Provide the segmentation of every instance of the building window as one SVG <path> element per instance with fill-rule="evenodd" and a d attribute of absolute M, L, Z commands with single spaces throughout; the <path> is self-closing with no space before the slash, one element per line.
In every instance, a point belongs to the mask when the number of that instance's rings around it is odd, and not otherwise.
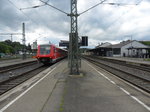
<path fill-rule="evenodd" d="M 121 53 L 121 49 L 119 48 L 113 48 L 113 54 L 117 55 Z"/>

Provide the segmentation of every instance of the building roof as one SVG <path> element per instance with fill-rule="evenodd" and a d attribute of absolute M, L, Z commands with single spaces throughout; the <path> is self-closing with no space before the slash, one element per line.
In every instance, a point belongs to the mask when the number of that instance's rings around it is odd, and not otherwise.
<path fill-rule="evenodd" d="M 135 40 L 130 41 L 132 40 L 130 40 L 126 40 L 128 41 L 123 41 L 118 44 L 116 44 L 108 46 L 106 47 L 115 48 L 120 48 L 134 41 L 137 41 Z"/>
<path fill-rule="evenodd" d="M 99 44 L 101 45 L 96 46 L 96 48 L 100 48 L 105 47 L 112 45 L 111 43 L 107 42 L 103 43 Z"/>
<path fill-rule="evenodd" d="M 120 48 L 135 41 L 137 40 L 126 40 L 128 41 L 123 41 L 117 44 L 111 45 L 110 44 L 110 43 L 105 42 L 107 43 L 102 43 L 101 45 L 95 46 L 97 47 L 88 51 L 93 51 L 101 49 L 107 49 L 108 50 L 114 48 Z M 139 47 L 141 46 L 137 47 L 132 47 L 134 46 L 127 48 L 130 49 L 148 49 L 146 50 L 150 49 L 150 47 L 146 45 L 144 46 L 146 47 Z M 139 41 L 136 42 L 138 42 L 144 45 L 144 44 Z"/>

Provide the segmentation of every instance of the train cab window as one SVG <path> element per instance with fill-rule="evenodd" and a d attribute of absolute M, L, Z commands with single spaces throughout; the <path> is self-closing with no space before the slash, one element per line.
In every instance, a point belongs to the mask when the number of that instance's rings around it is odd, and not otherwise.
<path fill-rule="evenodd" d="M 57 51 L 57 49 L 55 47 L 54 50 L 55 54 Z"/>
<path fill-rule="evenodd" d="M 41 54 L 45 55 L 50 54 L 50 45 L 41 45 L 40 48 L 40 54 Z"/>

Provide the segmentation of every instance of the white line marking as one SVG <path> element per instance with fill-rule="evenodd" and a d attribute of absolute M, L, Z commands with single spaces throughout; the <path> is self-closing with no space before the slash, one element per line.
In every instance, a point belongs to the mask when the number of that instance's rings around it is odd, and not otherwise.
<path fill-rule="evenodd" d="M 149 96 L 150 96 L 150 94 L 139 88 L 128 82 L 114 75 L 112 76 L 123 82 L 130 86 L 143 93 Z M 111 73 L 103 69 L 103 71 L 104 71 L 109 74 Z"/>
<path fill-rule="evenodd" d="M 45 78 L 53 71 L 57 68 L 55 67 L 50 71 L 43 77 L 34 84 L 21 94 L 9 103 L 0 110 L 0 112 L 3 112 L 4 111 L 15 102 L 24 95 L 37 84 L 43 80 Z"/>
<path fill-rule="evenodd" d="M 150 107 L 148 106 L 144 103 L 134 96 L 131 96 L 131 98 L 132 98 L 143 106 L 148 110 L 150 111 Z"/>
<path fill-rule="evenodd" d="M 140 104 L 144 107 L 149 111 L 150 111 L 150 107 L 148 106 L 144 103 L 134 96 L 131 95 L 128 91 L 117 85 L 118 88 L 120 89 L 129 96 Z M 116 83 L 103 74 L 91 65 L 87 62 L 85 61 L 88 65 L 96 71 L 102 76 L 108 80 L 115 85 L 116 85 Z"/>
<path fill-rule="evenodd" d="M 118 86 L 120 89 L 128 95 L 131 96 L 131 94 L 126 90 L 119 86 Z"/>
<path fill-rule="evenodd" d="M 115 85 L 117 84 L 113 81 L 110 82 L 113 83 Z"/>
<path fill-rule="evenodd" d="M 102 73 L 93 67 L 93 66 L 86 62 L 86 63 L 96 71 L 102 76 L 114 84 L 115 84 L 114 81 L 113 81 L 106 76 Z"/>

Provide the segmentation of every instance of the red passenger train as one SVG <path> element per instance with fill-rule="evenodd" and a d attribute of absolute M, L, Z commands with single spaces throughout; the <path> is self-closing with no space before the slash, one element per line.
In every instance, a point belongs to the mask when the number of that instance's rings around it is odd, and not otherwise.
<path fill-rule="evenodd" d="M 67 55 L 67 50 L 62 49 L 55 46 L 55 45 L 50 44 L 47 44 L 43 45 L 39 45 L 38 47 L 37 54 L 36 58 L 41 62 L 45 64 L 53 63 L 61 59 L 66 57 Z"/>

